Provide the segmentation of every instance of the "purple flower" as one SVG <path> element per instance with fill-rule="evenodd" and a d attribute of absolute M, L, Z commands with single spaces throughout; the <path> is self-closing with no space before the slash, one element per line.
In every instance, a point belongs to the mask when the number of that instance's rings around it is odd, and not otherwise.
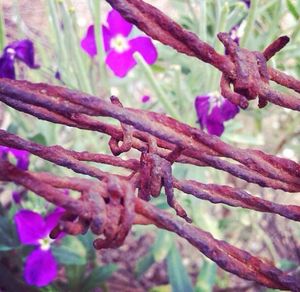
<path fill-rule="evenodd" d="M 58 80 L 62 81 L 61 80 L 61 75 L 59 71 L 57 70 L 55 73 L 54 77 Z"/>
<path fill-rule="evenodd" d="M 0 145 L 0 158 L 8 160 L 7 159 L 9 154 L 11 154 L 16 158 L 17 162 L 16 166 L 21 169 L 26 170 L 28 169 L 29 163 L 29 152 L 22 150 L 12 148 Z"/>
<path fill-rule="evenodd" d="M 18 235 L 21 243 L 27 245 L 33 245 L 36 247 L 27 257 L 25 262 L 24 275 L 25 281 L 30 285 L 34 285 L 40 287 L 47 285 L 55 279 L 57 275 L 57 263 L 50 249 L 50 245 L 54 240 L 50 239 L 49 235 L 51 231 L 57 224 L 60 218 L 63 213 L 63 209 L 57 209 L 53 212 L 49 214 L 44 218 L 39 214 L 30 210 L 23 209 L 16 213 L 14 219 L 16 226 Z"/>
<path fill-rule="evenodd" d="M 244 27 L 245 23 L 243 19 L 240 21 L 232 27 L 231 28 L 229 32 L 230 37 L 234 40 L 235 43 L 239 45 L 239 41 L 241 36 L 243 35 L 245 26 Z M 249 10 L 251 3 L 251 1 L 250 0 L 239 0 L 244 3 Z M 227 55 L 226 49 L 225 52 Z"/>
<path fill-rule="evenodd" d="M 252 0 L 242 0 L 240 1 L 244 2 L 248 9 L 249 7 L 250 9 L 251 1 Z"/>
<path fill-rule="evenodd" d="M 14 156 L 17 161 L 16 166 L 21 169 L 24 170 L 28 170 L 29 162 L 29 157 L 30 153 L 24 150 L 21 150 L 12 148 L 5 146 L 0 145 L 0 159 L 6 160 L 7 161 L 10 154 Z M 13 201 L 17 204 L 21 203 L 21 199 L 26 193 L 26 189 L 21 189 L 23 190 L 17 190 L 13 191 L 12 195 Z"/>
<path fill-rule="evenodd" d="M 141 99 L 142 103 L 146 103 L 150 101 L 151 98 L 149 97 L 151 96 L 145 95 L 141 97 Z"/>
<path fill-rule="evenodd" d="M 240 23 L 235 25 L 230 29 L 229 34 L 230 36 L 235 43 L 239 45 L 240 35 L 239 36 Z M 226 53 L 227 55 L 227 52 Z"/>
<path fill-rule="evenodd" d="M 105 61 L 107 65 L 114 73 L 117 77 L 124 77 L 128 72 L 131 69 L 136 65 L 136 61 L 133 55 L 136 51 L 140 53 L 148 64 L 153 64 L 157 59 L 157 51 L 150 38 L 149 37 L 141 36 L 130 39 L 128 37 L 132 29 L 132 24 L 128 23 L 115 9 L 109 12 L 107 19 L 108 26 L 102 25 L 102 32 L 105 52 L 107 53 Z M 81 47 L 92 57 L 97 54 L 94 25 L 88 27 L 86 35 L 81 42 Z"/>
<path fill-rule="evenodd" d="M 34 63 L 34 49 L 32 41 L 28 40 L 29 39 L 25 39 L 20 41 L 15 41 L 10 44 L 6 46 L 0 59 L 0 77 L 5 78 L 16 79 L 14 64 L 15 60 L 19 60 L 25 63 L 29 67 L 33 69 L 40 67 Z"/>
<path fill-rule="evenodd" d="M 239 111 L 238 107 L 222 97 L 223 96 L 218 96 L 214 94 L 208 94 L 203 96 L 197 96 L 195 100 L 195 106 L 198 120 L 202 129 L 205 128 L 207 129 L 208 133 L 213 134 L 211 135 L 221 136 L 224 131 L 224 122 L 234 118 Z"/>
<path fill-rule="evenodd" d="M 26 195 L 27 191 L 24 187 L 23 189 L 18 190 L 14 190 L 12 193 L 12 197 L 13 201 L 17 204 L 20 204 L 21 203 L 21 199 Z"/>

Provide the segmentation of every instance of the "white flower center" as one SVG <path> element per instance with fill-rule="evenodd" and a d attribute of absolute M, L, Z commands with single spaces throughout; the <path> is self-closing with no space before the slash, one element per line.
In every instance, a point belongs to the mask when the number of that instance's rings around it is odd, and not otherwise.
<path fill-rule="evenodd" d="M 48 235 L 47 237 L 43 238 L 38 241 L 40 245 L 41 250 L 45 250 L 44 251 L 51 249 L 50 248 L 51 243 L 55 240 L 51 239 Z"/>
<path fill-rule="evenodd" d="M 8 54 L 10 58 L 10 59 L 14 59 L 16 52 L 13 48 L 8 48 L 6 51 Z"/>
<path fill-rule="evenodd" d="M 126 39 L 123 35 L 119 34 L 113 38 L 111 39 L 110 44 L 111 48 L 115 49 L 117 53 L 122 53 L 127 50 L 129 49 L 129 45 Z"/>
<path fill-rule="evenodd" d="M 209 112 L 211 112 L 216 106 L 221 107 L 221 105 L 222 105 L 224 101 L 224 97 L 222 97 L 218 92 L 214 92 L 209 94 L 210 97 L 209 102 L 210 103 Z"/>

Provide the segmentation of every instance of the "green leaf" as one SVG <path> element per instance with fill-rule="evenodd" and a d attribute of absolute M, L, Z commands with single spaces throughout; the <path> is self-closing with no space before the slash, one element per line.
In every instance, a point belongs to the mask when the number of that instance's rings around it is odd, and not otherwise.
<path fill-rule="evenodd" d="M 213 287 L 216 281 L 216 274 L 217 268 L 216 264 L 210 261 L 205 261 L 202 266 L 196 282 L 195 289 L 196 292 L 208 292 L 213 291 Z"/>
<path fill-rule="evenodd" d="M 155 259 L 153 255 L 152 251 L 148 253 L 138 261 L 135 267 L 134 275 L 138 278 L 143 274 L 150 268 L 153 263 L 155 263 Z"/>
<path fill-rule="evenodd" d="M 3 10 L 1 10 L 0 13 L 0 50 L 2 51 L 4 49 L 5 45 L 5 26 L 4 21 Z"/>
<path fill-rule="evenodd" d="M 172 292 L 172 289 L 170 285 L 160 285 L 162 286 L 157 286 L 150 289 L 149 292 Z"/>
<path fill-rule="evenodd" d="M 17 278 L 15 274 L 11 273 L 11 271 L 7 269 L 8 268 L 1 264 L 0 265 L 0 278 L 1 288 L 5 288 L 4 289 L 4 291 L 20 291 L 37 292 L 40 291 L 36 288 L 31 286 L 26 285 L 24 282 Z M 2 289 L 0 290 L 3 291 Z"/>
<path fill-rule="evenodd" d="M 44 292 L 56 292 L 58 291 L 57 287 L 50 285 L 47 286 L 39 289 L 39 291 Z"/>
<path fill-rule="evenodd" d="M 299 14 L 296 7 L 295 6 L 291 0 L 287 0 L 286 3 L 287 3 L 287 7 L 289 11 L 294 17 L 297 21 L 299 18 Z"/>
<path fill-rule="evenodd" d="M 192 286 L 191 280 L 182 262 L 181 256 L 175 244 L 174 244 L 169 253 L 167 257 L 167 270 L 168 268 L 169 281 L 172 287 L 172 291 L 175 292 L 179 292 L 186 291 L 184 292 L 194 291 L 193 287 Z"/>
<path fill-rule="evenodd" d="M 65 291 L 81 291 L 81 287 L 84 281 L 87 266 L 85 265 L 67 265 L 66 268 L 66 279 L 67 277 L 66 287 Z"/>
<path fill-rule="evenodd" d="M 75 237 L 68 236 L 63 239 L 62 244 L 58 246 L 54 246 L 52 249 L 54 255 L 58 261 L 59 263 L 67 265 L 82 265 L 86 264 L 86 252 L 85 248 L 80 240 Z"/>
<path fill-rule="evenodd" d="M 7 130 L 8 132 L 13 134 L 17 134 L 19 126 L 17 126 L 19 125 L 15 123 L 11 123 L 8 127 Z"/>
<path fill-rule="evenodd" d="M 29 140 L 37 143 L 42 145 L 46 145 L 47 147 L 47 141 L 44 135 L 40 133 L 37 134 L 28 138 Z"/>
<path fill-rule="evenodd" d="M 87 253 L 88 253 L 90 258 L 94 258 L 95 254 L 95 249 L 93 247 L 94 236 L 91 231 L 88 231 L 86 234 L 77 236 L 77 237 L 81 242 L 85 248 Z"/>
<path fill-rule="evenodd" d="M 112 275 L 118 268 L 119 267 L 115 264 L 108 264 L 108 265 L 100 267 L 95 268 L 90 274 L 84 281 L 82 285 L 82 291 L 91 291 L 91 289 L 95 288 L 102 284 L 108 279 L 112 276 Z"/>
<path fill-rule="evenodd" d="M 166 198 L 165 194 L 162 193 L 159 198 L 158 198 L 154 201 L 153 202 L 156 207 L 160 209 L 165 210 L 169 209 L 170 207 L 167 202 L 166 199 Z"/>
<path fill-rule="evenodd" d="M 142 274 L 143 274 L 156 262 L 160 262 L 164 260 L 168 254 L 173 244 L 172 235 L 168 232 L 163 230 L 159 230 L 157 233 L 157 237 L 153 245 L 148 253 L 143 257 L 139 260 L 135 268 L 135 274 L 138 279 Z"/>
<path fill-rule="evenodd" d="M 297 264 L 294 262 L 287 259 L 283 259 L 281 260 L 280 260 L 279 264 L 279 268 L 285 271 L 286 270 L 293 269 L 297 267 Z"/>
<path fill-rule="evenodd" d="M 162 73 L 166 71 L 166 69 L 164 67 L 157 64 L 153 64 L 151 67 L 154 72 L 157 73 Z"/>
<path fill-rule="evenodd" d="M 18 241 L 16 233 L 14 224 L 5 217 L 2 217 L 0 220 L 0 251 L 6 251 L 14 249 L 18 247 L 19 245 L 19 241 Z"/>
<path fill-rule="evenodd" d="M 173 238 L 171 234 L 168 231 L 160 230 L 159 229 L 157 237 L 152 249 L 153 256 L 155 260 L 155 262 L 159 262 L 165 259 L 169 252 L 173 244 Z"/>

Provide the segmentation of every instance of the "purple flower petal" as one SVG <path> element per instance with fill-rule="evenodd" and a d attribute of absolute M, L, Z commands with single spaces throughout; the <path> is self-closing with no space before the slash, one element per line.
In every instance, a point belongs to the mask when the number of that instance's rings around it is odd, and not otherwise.
<path fill-rule="evenodd" d="M 116 76 L 121 77 L 125 77 L 128 72 L 128 71 L 136 65 L 136 62 L 133 57 L 132 52 L 131 50 L 128 50 L 122 53 L 119 53 L 114 50 L 113 50 L 108 53 L 108 54 L 106 58 L 106 63 Z"/>
<path fill-rule="evenodd" d="M 21 201 L 22 191 L 13 191 L 12 196 L 13 199 L 16 204 L 20 204 Z"/>
<path fill-rule="evenodd" d="M 217 106 L 215 106 L 212 110 L 210 114 L 207 116 L 206 125 L 208 133 L 213 135 L 220 136 L 221 136 L 224 131 L 224 124 L 223 126 L 224 121 L 221 109 Z"/>
<path fill-rule="evenodd" d="M 63 208 L 56 208 L 53 212 L 49 214 L 45 217 L 46 228 L 48 235 L 58 223 L 61 217 L 65 211 Z"/>
<path fill-rule="evenodd" d="M 195 100 L 195 106 L 198 119 L 200 124 L 202 128 L 206 128 L 208 132 L 213 135 L 221 136 L 224 131 L 224 122 L 228 120 L 233 118 L 239 111 L 238 107 L 222 97 L 218 102 L 219 104 L 221 101 L 221 105 L 219 106 L 215 103 L 213 96 L 205 95 L 203 96 L 197 96 Z M 211 101 L 215 104 L 210 111 Z"/>
<path fill-rule="evenodd" d="M 14 66 L 14 62 L 10 55 L 4 53 L 1 57 L 0 60 L 0 77 L 3 78 L 16 79 Z"/>
<path fill-rule="evenodd" d="M 81 45 L 82 49 L 88 53 L 91 57 L 95 56 L 97 54 L 97 50 L 95 38 L 95 34 L 94 25 L 90 25 L 88 28 L 86 35 L 81 41 Z"/>
<path fill-rule="evenodd" d="M 151 39 L 149 37 L 145 37 L 141 36 L 142 37 L 137 37 L 129 41 L 129 44 L 131 48 L 134 52 L 139 52 L 143 57 L 148 64 L 153 64 L 157 59 L 158 54 L 156 48 L 153 43 Z"/>
<path fill-rule="evenodd" d="M 47 231 L 45 222 L 42 216 L 39 214 L 30 210 L 21 210 L 15 214 L 14 219 L 16 226 L 18 235 L 21 242 L 21 243 L 26 244 L 38 244 L 38 240 L 41 239 L 47 235 Z"/>
<path fill-rule="evenodd" d="M 205 95 L 206 96 L 197 96 L 195 100 L 195 106 L 196 112 L 200 125 L 202 128 L 206 127 L 206 122 L 210 105 L 210 101 L 209 103 L 210 97 Z"/>
<path fill-rule="evenodd" d="M 30 285 L 34 285 L 39 287 L 46 286 L 56 278 L 57 274 L 57 264 L 55 259 L 50 250 L 45 251 L 38 249 L 36 249 L 28 256 L 25 263 L 24 276 L 26 282 Z"/>
<path fill-rule="evenodd" d="M 145 95 L 143 97 L 142 95 L 141 101 L 144 103 L 148 103 L 146 102 L 150 101 L 151 98 L 149 97 L 151 96 Z"/>
<path fill-rule="evenodd" d="M 17 167 L 24 170 L 27 170 L 29 165 L 29 152 L 22 150 L 11 148 L 4 146 L 0 146 L 0 151 L 2 159 L 7 159 L 8 152 L 14 155 L 17 160 Z"/>
<path fill-rule="evenodd" d="M 104 45 L 105 52 L 108 52 L 111 48 L 110 44 L 112 37 L 112 35 L 110 31 L 107 27 L 103 25 L 102 28 L 102 34 Z"/>
<path fill-rule="evenodd" d="M 20 60 L 24 62 L 25 64 L 31 68 L 38 68 L 39 66 L 34 63 L 34 47 L 32 41 L 28 40 L 29 39 L 26 39 L 22 40 L 13 42 L 10 44 L 5 48 L 5 52 L 7 52 L 8 49 L 12 49 L 15 50 L 15 57 Z"/>
<path fill-rule="evenodd" d="M 25 189 L 21 189 L 23 190 L 17 190 L 13 191 L 12 196 L 13 200 L 16 204 L 20 204 L 21 200 L 23 197 L 24 195 L 25 197 L 27 190 Z"/>
<path fill-rule="evenodd" d="M 59 71 L 57 70 L 55 73 L 54 77 L 58 80 L 62 81 L 61 80 L 61 75 Z"/>
<path fill-rule="evenodd" d="M 248 9 L 249 7 L 250 9 L 251 1 L 252 0 L 242 0 L 240 1 L 244 2 Z"/>
<path fill-rule="evenodd" d="M 119 12 L 113 9 L 113 10 L 110 11 L 107 17 L 107 21 L 110 32 L 112 36 L 117 36 L 115 35 L 121 34 L 126 37 L 130 34 L 132 28 L 132 24 L 128 22 L 121 16 Z"/>
<path fill-rule="evenodd" d="M 231 38 L 235 43 L 239 45 L 239 41 L 238 32 L 240 25 L 241 24 L 237 24 L 235 25 L 230 29 L 229 34 Z M 228 54 L 228 52 L 229 51 L 225 50 L 225 54 Z"/>
<path fill-rule="evenodd" d="M 7 154 L 8 154 L 10 148 L 9 147 L 0 145 L 0 149 L 1 157 L 2 159 L 6 159 L 7 158 Z"/>
<path fill-rule="evenodd" d="M 29 152 L 22 150 L 10 148 L 10 152 L 14 155 L 17 160 L 17 167 L 24 170 L 27 170 L 29 165 Z"/>
<path fill-rule="evenodd" d="M 98 54 L 97 53 L 97 49 L 96 42 L 94 25 L 90 25 L 87 30 L 86 36 L 81 40 L 81 45 L 82 49 L 92 57 L 93 57 Z M 102 35 L 104 44 L 104 48 L 106 52 L 110 50 L 110 43 L 112 36 L 110 31 L 107 27 L 103 25 L 102 28 Z"/>
<path fill-rule="evenodd" d="M 221 110 L 224 122 L 225 121 L 229 120 L 233 118 L 234 118 L 239 111 L 239 107 L 227 100 L 225 100 L 222 104 L 221 106 Z"/>

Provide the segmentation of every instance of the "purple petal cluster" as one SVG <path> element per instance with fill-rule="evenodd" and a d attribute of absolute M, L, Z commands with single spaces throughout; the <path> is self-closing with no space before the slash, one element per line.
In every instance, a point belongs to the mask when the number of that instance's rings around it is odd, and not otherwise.
<path fill-rule="evenodd" d="M 214 94 L 208 94 L 201 96 L 197 96 L 195 100 L 195 107 L 199 123 L 202 129 L 207 129 L 207 132 L 212 135 L 221 136 L 224 131 L 224 122 L 234 118 L 239 111 L 238 107 L 222 97 L 223 96 L 218 96 Z"/>
<path fill-rule="evenodd" d="M 125 77 L 130 70 L 136 65 L 136 61 L 133 55 L 136 51 L 140 53 L 148 64 L 153 64 L 157 59 L 157 50 L 149 37 L 141 36 L 133 38 L 129 38 L 129 35 L 132 29 L 132 24 L 126 21 L 116 10 L 113 10 L 108 13 L 107 20 L 107 25 L 102 25 L 102 33 L 105 51 L 107 55 L 105 61 L 107 65 L 117 77 Z M 81 42 L 81 47 L 92 57 L 97 54 L 94 25 L 89 25 L 86 35 Z"/>
<path fill-rule="evenodd" d="M 0 155 L 1 159 L 7 160 L 8 159 L 8 155 L 11 154 L 16 158 L 17 162 L 16 166 L 21 169 L 23 170 L 27 170 L 29 165 L 29 152 L 22 150 L 12 148 L 0 145 Z"/>
<path fill-rule="evenodd" d="M 2 56 L 0 58 L 0 77 L 5 78 L 16 79 L 15 70 L 14 64 L 17 59 L 23 62 L 30 68 L 34 69 L 40 67 L 34 63 L 34 47 L 32 41 L 26 39 L 18 41 L 14 41 L 4 48 Z"/>
<path fill-rule="evenodd" d="M 56 278 L 57 274 L 57 263 L 51 251 L 50 246 L 53 241 L 49 236 L 50 232 L 57 224 L 64 211 L 61 209 L 57 209 L 43 218 L 40 214 L 30 210 L 23 209 L 16 213 L 14 219 L 16 226 L 18 235 L 21 243 L 25 245 L 34 245 L 35 249 L 27 256 L 24 269 L 24 277 L 26 282 L 30 285 L 34 285 L 39 287 L 46 286 Z"/>

